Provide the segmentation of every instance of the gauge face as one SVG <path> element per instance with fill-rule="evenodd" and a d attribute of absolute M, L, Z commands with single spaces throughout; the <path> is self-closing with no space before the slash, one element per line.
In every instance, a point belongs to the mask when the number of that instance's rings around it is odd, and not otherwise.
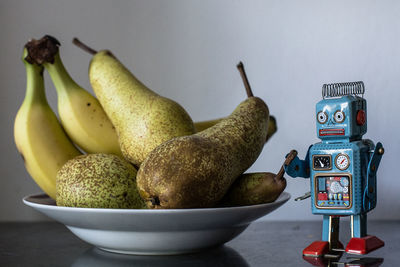
<path fill-rule="evenodd" d="M 328 170 L 332 168 L 331 161 L 331 156 L 329 155 L 314 155 L 313 158 L 313 168 L 316 170 Z"/>
<path fill-rule="evenodd" d="M 341 170 L 344 170 L 348 168 L 350 164 L 350 160 L 348 156 L 349 155 L 343 154 L 339 154 L 336 156 L 335 163 L 336 167 Z"/>

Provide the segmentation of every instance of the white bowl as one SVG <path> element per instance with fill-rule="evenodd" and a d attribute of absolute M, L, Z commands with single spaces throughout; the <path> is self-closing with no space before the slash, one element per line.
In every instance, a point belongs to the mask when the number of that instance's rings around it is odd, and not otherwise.
<path fill-rule="evenodd" d="M 196 209 L 165 209 L 161 210 L 139 209 L 112 209 L 78 208 L 56 206 L 54 201 L 45 194 L 39 194 L 27 196 L 22 200 L 25 204 L 41 212 L 51 218 L 63 224 L 77 236 L 83 240 L 101 249 L 108 251 L 127 254 L 154 255 L 182 254 L 194 252 L 219 245 L 229 241 L 244 231 L 251 222 L 271 212 L 282 205 L 290 199 L 290 193 L 283 192 L 275 202 L 271 203 L 250 206 Z"/>

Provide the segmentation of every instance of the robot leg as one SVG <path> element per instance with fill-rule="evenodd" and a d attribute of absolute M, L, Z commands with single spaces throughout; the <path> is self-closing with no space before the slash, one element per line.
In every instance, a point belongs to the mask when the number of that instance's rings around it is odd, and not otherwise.
<path fill-rule="evenodd" d="M 352 215 L 351 218 L 351 235 L 352 239 L 354 237 L 360 238 L 363 237 L 367 235 L 367 215 L 365 214 L 361 214 L 359 215 Z"/>
<path fill-rule="evenodd" d="M 360 255 L 366 254 L 379 248 L 384 246 L 384 242 L 376 236 L 367 235 L 367 217 L 366 213 L 358 215 L 353 215 L 351 218 L 351 233 L 352 237 L 346 247 L 346 252 L 352 254 L 356 254 Z"/>
<path fill-rule="evenodd" d="M 323 218 L 322 241 L 315 241 L 303 250 L 303 255 L 309 257 L 320 257 L 326 254 L 338 254 L 333 249 L 342 249 L 343 245 L 339 241 L 339 216 L 324 215 Z"/>

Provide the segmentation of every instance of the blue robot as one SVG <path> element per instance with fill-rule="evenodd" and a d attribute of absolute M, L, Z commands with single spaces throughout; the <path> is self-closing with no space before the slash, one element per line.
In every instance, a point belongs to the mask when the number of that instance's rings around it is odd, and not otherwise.
<path fill-rule="evenodd" d="M 361 138 L 367 131 L 366 115 L 367 111 L 366 101 L 363 96 L 365 90 L 363 82 L 353 82 L 349 83 L 323 84 L 322 93 L 323 99 L 316 104 L 317 137 L 322 141 L 310 146 L 304 160 L 300 160 L 297 156 L 290 164 L 285 166 L 286 173 L 292 177 L 299 177 L 310 178 L 311 191 L 304 196 L 297 199 L 311 198 L 312 213 L 323 215 L 323 225 L 322 240 L 314 242 L 303 250 L 303 255 L 309 257 L 315 257 L 344 252 L 355 254 L 364 254 L 383 246 L 384 242 L 375 236 L 367 235 L 367 212 L 375 208 L 377 199 L 376 174 L 384 150 L 381 143 L 374 144 L 371 140 Z M 339 219 L 343 216 L 351 216 L 351 238 L 345 249 L 339 239 Z"/>

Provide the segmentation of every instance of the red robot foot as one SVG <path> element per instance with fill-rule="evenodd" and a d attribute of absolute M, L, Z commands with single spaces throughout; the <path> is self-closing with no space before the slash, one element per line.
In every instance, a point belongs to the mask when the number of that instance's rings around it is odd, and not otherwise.
<path fill-rule="evenodd" d="M 312 243 L 307 247 L 303 250 L 303 255 L 307 257 L 321 257 L 328 254 L 332 256 L 340 256 L 342 251 L 343 251 L 343 245 L 342 243 L 338 241 L 336 246 L 335 246 L 330 249 L 329 242 L 327 241 L 315 241 Z M 334 250 L 337 249 L 336 251 Z"/>
<path fill-rule="evenodd" d="M 369 235 L 364 237 L 358 238 L 351 238 L 345 249 L 346 253 L 352 254 L 363 255 L 373 251 L 379 248 L 384 246 L 384 242 L 382 240 L 375 236 L 374 236 Z"/>
<path fill-rule="evenodd" d="M 315 241 L 312 243 L 307 247 L 303 250 L 303 255 L 309 257 L 321 257 L 329 252 L 329 242 L 327 241 Z"/>

